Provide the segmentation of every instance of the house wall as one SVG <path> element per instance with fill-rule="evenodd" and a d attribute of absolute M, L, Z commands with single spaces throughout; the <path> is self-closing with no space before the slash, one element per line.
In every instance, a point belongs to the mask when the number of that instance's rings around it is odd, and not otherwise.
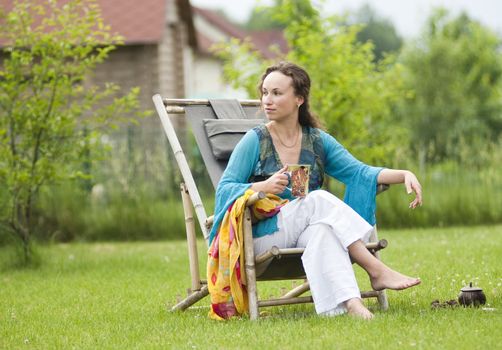
<path fill-rule="evenodd" d="M 186 63 L 185 56 L 190 55 L 192 50 L 188 43 L 188 31 L 187 26 L 180 18 L 175 0 L 167 0 L 163 38 L 157 43 L 119 46 L 116 50 L 112 51 L 108 59 L 98 67 L 93 82 L 115 82 L 125 89 L 129 89 L 136 86 L 142 87 L 140 100 L 143 109 L 153 109 L 153 104 L 151 98 L 154 94 L 159 93 L 164 97 L 173 98 L 184 98 L 186 87 L 185 79 Z"/>
<path fill-rule="evenodd" d="M 166 22 L 164 35 L 159 45 L 158 56 L 159 72 L 158 76 L 159 82 L 158 93 L 167 98 L 185 98 L 187 87 L 186 78 L 185 73 L 187 69 L 187 64 L 185 56 L 192 51 L 188 43 L 188 32 L 187 25 L 181 19 L 175 0 L 167 0 L 166 13 Z M 178 11 L 171 11 L 174 7 Z"/>
<path fill-rule="evenodd" d="M 193 77 L 192 79 L 193 87 L 188 97 L 205 99 L 210 98 L 228 98 L 245 99 L 250 98 L 244 89 L 235 89 L 223 79 L 223 62 L 214 56 L 204 52 L 197 52 L 193 59 Z M 203 34 L 214 43 L 228 41 L 230 38 L 228 34 L 222 31 L 204 18 L 198 14 L 194 14 L 194 25 L 197 31 Z"/>
<path fill-rule="evenodd" d="M 92 83 L 97 84 L 103 84 L 107 82 L 112 82 L 118 84 L 124 93 L 134 87 L 140 87 L 141 91 L 139 99 L 142 109 L 147 109 L 152 107 L 151 97 L 154 92 L 158 90 L 159 85 L 158 80 L 158 64 L 157 45 L 151 45 L 134 45 L 120 46 L 111 53 L 106 61 L 97 66 L 92 78 Z"/>
<path fill-rule="evenodd" d="M 214 98 L 225 98 L 248 99 L 248 94 L 242 89 L 235 89 L 223 80 L 223 65 L 221 61 L 214 57 L 200 54 L 195 56 L 194 60 L 193 89 L 190 96 L 192 98 L 199 98 L 203 99 Z"/>
<path fill-rule="evenodd" d="M 149 142 L 153 138 L 146 135 L 154 134 L 156 139 L 161 132 L 152 100 L 153 94 L 160 93 L 163 97 L 172 98 L 184 98 L 186 94 L 185 71 L 187 70 L 185 56 L 190 55 L 192 50 L 188 42 L 188 32 L 187 25 L 181 19 L 179 14 L 176 0 L 167 0 L 163 38 L 157 43 L 136 45 L 131 44 L 120 46 L 110 54 L 109 58 L 98 67 L 91 82 L 96 83 L 113 82 L 118 84 L 125 92 L 134 87 L 141 87 L 140 100 L 141 110 L 152 112 L 150 117 L 140 120 L 140 125 L 135 129 L 140 129 L 145 138 L 145 142 Z"/>
<path fill-rule="evenodd" d="M 109 139 L 113 149 L 114 166 L 113 173 L 118 174 L 128 174 L 123 183 L 141 178 L 146 179 L 152 184 L 159 180 L 159 186 L 164 188 L 167 180 L 171 182 L 176 173 L 170 154 L 171 152 L 152 101 L 152 96 L 157 93 L 168 98 L 184 98 L 186 94 L 185 72 L 187 68 L 185 56 L 190 55 L 192 50 L 188 43 L 188 31 L 186 25 L 172 8 L 176 8 L 176 0 L 168 0 L 163 36 L 159 42 L 150 44 L 121 46 L 111 53 L 107 61 L 99 66 L 91 82 L 95 83 L 114 82 L 120 85 L 124 92 L 138 85 L 141 89 L 140 100 L 141 110 L 151 112 L 150 116 L 139 120 L 136 125 L 123 126 L 111 134 Z M 177 129 L 184 130 L 184 121 L 176 118 L 174 122 Z M 180 132 L 180 141 L 184 144 L 184 133 Z"/>

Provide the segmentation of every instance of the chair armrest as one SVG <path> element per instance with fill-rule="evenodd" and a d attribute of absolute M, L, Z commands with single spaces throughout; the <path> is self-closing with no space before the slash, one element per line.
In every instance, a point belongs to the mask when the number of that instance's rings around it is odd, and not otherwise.
<path fill-rule="evenodd" d="M 208 231 L 210 231 L 212 228 L 213 223 L 214 219 L 214 215 L 210 215 L 212 216 L 207 217 L 205 221 L 205 226 Z"/>
<path fill-rule="evenodd" d="M 250 207 L 255 204 L 258 200 L 263 199 L 267 196 L 266 195 L 265 192 L 260 191 L 252 194 L 248 199 L 245 206 Z"/>

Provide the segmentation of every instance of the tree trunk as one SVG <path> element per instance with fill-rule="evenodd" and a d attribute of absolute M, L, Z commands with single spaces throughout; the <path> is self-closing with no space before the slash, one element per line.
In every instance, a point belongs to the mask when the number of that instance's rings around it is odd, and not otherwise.
<path fill-rule="evenodd" d="M 16 214 L 14 217 L 15 221 L 11 223 L 11 225 L 16 234 L 21 241 L 23 252 L 23 265 L 29 265 L 32 261 L 31 238 L 31 233 L 28 215 L 29 215 L 29 211 L 27 208 L 23 211 L 23 206 L 19 203 L 15 203 L 15 210 Z"/>

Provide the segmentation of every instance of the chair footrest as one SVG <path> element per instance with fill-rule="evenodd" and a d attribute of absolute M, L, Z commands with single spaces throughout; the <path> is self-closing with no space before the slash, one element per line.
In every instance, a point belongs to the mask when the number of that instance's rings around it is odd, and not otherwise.
<path fill-rule="evenodd" d="M 305 249 L 303 248 L 280 248 L 273 246 L 272 248 L 261 254 L 255 258 L 255 264 L 259 264 L 273 257 L 280 259 L 284 255 L 302 255 Z M 366 243 L 366 248 L 373 253 L 387 247 L 388 243 L 389 242 L 385 239 L 378 240 L 380 241 Z"/>
<path fill-rule="evenodd" d="M 283 255 L 302 255 L 305 249 L 303 248 L 283 248 L 281 249 L 275 246 L 272 247 L 272 248 L 261 254 L 255 258 L 255 264 L 259 264 L 273 257 L 280 259 Z"/>
<path fill-rule="evenodd" d="M 267 307 L 272 306 L 285 305 L 305 303 L 312 303 L 313 301 L 312 296 L 303 296 L 305 297 L 282 298 L 262 300 L 258 301 L 258 307 Z M 364 298 L 378 297 L 379 293 L 378 291 L 366 291 L 361 293 L 361 297 Z"/>
<path fill-rule="evenodd" d="M 312 296 L 306 296 L 304 297 L 287 298 L 282 299 L 280 298 L 276 299 L 272 299 L 262 300 L 258 301 L 258 306 L 261 307 L 265 307 L 281 305 L 286 305 L 304 303 L 312 303 L 313 301 Z"/>

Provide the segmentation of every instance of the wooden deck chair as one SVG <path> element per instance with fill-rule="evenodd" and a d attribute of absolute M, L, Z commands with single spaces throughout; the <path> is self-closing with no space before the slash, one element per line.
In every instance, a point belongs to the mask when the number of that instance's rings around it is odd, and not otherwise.
<path fill-rule="evenodd" d="M 208 100 L 164 99 L 158 94 L 152 97 L 164 130 L 173 151 L 184 181 L 180 186 L 184 211 L 191 278 L 191 285 L 187 297 L 173 306 L 172 310 L 184 310 L 208 295 L 207 281 L 200 278 L 196 239 L 196 234 L 193 209 L 207 245 L 213 217 L 207 215 L 197 187 L 170 117 L 184 115 L 191 128 L 214 188 L 215 189 L 228 161 L 229 154 L 244 132 L 265 121 L 264 115 L 260 112 L 258 100 Z M 313 302 L 312 296 L 300 296 L 310 290 L 301 259 L 304 248 L 281 249 L 274 247 L 259 256 L 254 257 L 251 218 L 249 208 L 245 214 L 244 244 L 246 277 L 249 302 L 249 314 L 251 321 L 259 318 L 259 307 Z M 304 282 L 279 298 L 263 300 L 258 299 L 257 281 L 282 280 L 299 279 Z M 366 247 L 379 259 L 379 250 L 387 246 L 387 240 L 378 240 L 376 227 Z M 382 310 L 389 308 L 385 291 L 369 291 L 361 293 L 363 298 L 376 297 Z M 264 197 L 264 193 L 254 193 L 247 205 L 251 205 L 257 200 Z M 379 192 L 386 188 L 378 188 Z"/>

